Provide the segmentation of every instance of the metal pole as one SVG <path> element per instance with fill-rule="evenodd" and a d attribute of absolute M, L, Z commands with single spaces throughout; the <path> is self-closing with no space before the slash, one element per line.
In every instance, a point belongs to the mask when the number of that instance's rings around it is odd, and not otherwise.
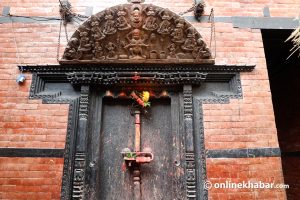
<path fill-rule="evenodd" d="M 141 137 L 141 132 L 140 128 L 141 130 L 140 119 L 140 112 L 139 110 L 135 110 L 135 150 L 136 152 L 140 152 L 141 150 L 141 143 L 140 145 Z"/>
<path fill-rule="evenodd" d="M 141 200 L 141 174 L 140 167 L 141 166 L 137 165 L 135 166 L 134 167 L 133 175 L 134 187 L 134 200 Z M 135 113 L 135 152 L 137 153 L 141 151 L 141 143 L 140 145 L 141 137 L 141 133 L 140 116 L 140 112 L 139 110 L 135 110 L 134 115 Z"/>

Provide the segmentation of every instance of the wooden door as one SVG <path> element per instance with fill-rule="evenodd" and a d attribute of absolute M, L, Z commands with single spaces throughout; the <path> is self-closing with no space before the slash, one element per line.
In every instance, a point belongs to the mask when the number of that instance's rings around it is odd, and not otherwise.
<path fill-rule="evenodd" d="M 182 141 L 179 126 L 179 109 L 178 104 L 171 106 L 171 99 L 158 99 L 151 102 L 151 107 L 148 115 L 141 115 L 141 148 L 150 147 L 154 155 L 154 159 L 151 163 L 141 165 L 140 169 L 141 173 L 141 200 L 165 200 L 184 199 L 183 194 L 184 190 L 182 176 L 184 170 L 181 165 L 181 151 Z M 131 169 L 122 170 L 123 160 L 121 153 L 122 149 L 126 147 L 133 149 L 135 135 L 134 116 L 130 115 L 131 101 L 126 100 L 104 99 L 102 103 L 101 114 L 101 122 L 100 137 L 94 137 L 98 141 L 100 145 L 92 145 L 89 151 L 94 151 L 93 155 L 98 155 L 92 159 L 98 164 L 98 169 L 89 175 L 88 179 L 92 184 L 88 196 L 90 199 L 113 200 L 135 200 L 134 195 L 133 174 Z M 172 105 L 175 100 L 179 99 L 174 97 Z M 91 143 L 95 144 L 95 140 Z"/>

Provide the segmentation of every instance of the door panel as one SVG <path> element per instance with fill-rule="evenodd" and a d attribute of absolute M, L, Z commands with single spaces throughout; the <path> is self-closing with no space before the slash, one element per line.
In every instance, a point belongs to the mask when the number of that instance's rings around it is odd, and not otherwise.
<path fill-rule="evenodd" d="M 169 102 L 161 102 L 152 102 L 152 105 L 150 109 L 150 115 L 148 118 L 142 117 L 142 147 L 150 147 L 154 155 L 154 160 L 152 163 L 143 165 L 141 167 L 141 174 L 142 186 L 141 188 L 143 199 L 159 200 L 166 199 L 173 199 L 172 181 L 173 167 L 172 162 L 173 164 L 172 157 L 173 150 L 171 127 L 171 107 Z"/>
<path fill-rule="evenodd" d="M 100 194 L 101 200 L 133 200 L 133 195 L 132 191 L 133 187 L 133 183 L 131 173 L 124 173 L 122 170 L 122 166 L 123 162 L 121 154 L 122 149 L 125 147 L 133 148 L 134 144 L 132 141 L 134 141 L 134 118 L 130 115 L 129 104 L 116 100 L 112 102 L 109 98 L 103 102 L 102 128 L 101 132 L 100 157 Z"/>
<path fill-rule="evenodd" d="M 131 102 L 127 101 L 115 100 L 108 99 L 103 101 L 103 109 L 100 148 L 100 166 L 99 170 L 100 184 L 100 192 L 99 196 L 101 200 L 133 200 L 133 179 L 131 170 L 122 171 L 122 165 L 123 161 L 120 153 L 124 147 L 130 147 L 133 151 L 134 145 L 134 138 L 135 134 L 134 123 L 134 117 L 130 115 L 130 110 Z M 173 200 L 175 195 L 175 191 L 173 187 L 174 175 L 174 148 L 177 148 L 172 135 L 171 118 L 171 108 L 169 100 L 156 100 L 151 102 L 151 106 L 149 116 L 141 115 L 141 150 L 145 147 L 150 147 L 154 154 L 154 160 L 149 164 L 145 164 L 141 166 L 141 191 L 143 200 Z"/>

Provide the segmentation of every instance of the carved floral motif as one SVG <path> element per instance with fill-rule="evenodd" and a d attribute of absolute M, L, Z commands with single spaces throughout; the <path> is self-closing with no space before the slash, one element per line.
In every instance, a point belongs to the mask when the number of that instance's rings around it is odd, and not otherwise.
<path fill-rule="evenodd" d="M 104 11 L 94 15 L 81 25 L 71 38 L 67 46 L 61 63 L 75 62 L 79 61 L 84 62 L 105 62 L 105 60 L 119 59 L 120 60 L 132 60 L 132 62 L 138 62 L 138 60 L 161 60 L 167 63 L 170 59 L 173 63 L 182 60 L 186 62 L 214 63 L 210 52 L 198 31 L 181 17 L 168 10 L 153 5 L 141 4 L 124 4 L 107 9 Z"/>

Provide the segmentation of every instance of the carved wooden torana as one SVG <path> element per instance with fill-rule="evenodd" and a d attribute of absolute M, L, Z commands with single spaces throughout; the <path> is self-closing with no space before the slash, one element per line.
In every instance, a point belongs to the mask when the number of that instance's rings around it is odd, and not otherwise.
<path fill-rule="evenodd" d="M 87 21 L 83 23 L 73 35 L 68 44 L 60 63 L 102 63 L 109 62 L 152 63 L 156 62 L 167 63 L 200 63 L 213 64 L 214 60 L 212 59 L 210 51 L 207 47 L 202 37 L 195 28 L 180 16 L 167 9 L 150 4 L 123 4 L 105 10 L 90 17 Z"/>

